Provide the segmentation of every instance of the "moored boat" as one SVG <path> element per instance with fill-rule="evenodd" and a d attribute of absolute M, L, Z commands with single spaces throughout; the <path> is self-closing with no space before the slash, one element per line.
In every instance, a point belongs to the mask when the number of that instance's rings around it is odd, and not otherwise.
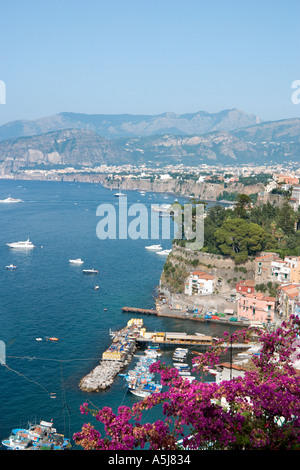
<path fill-rule="evenodd" d="M 57 430 L 53 426 L 53 422 L 40 421 L 40 423 L 33 425 L 29 424 L 27 429 L 19 428 L 13 429 L 9 438 L 2 441 L 2 445 L 9 450 L 42 450 L 46 449 L 53 450 L 65 450 L 71 447 L 70 440 L 65 438 L 63 434 L 57 433 Z"/>
<path fill-rule="evenodd" d="M 9 243 L 7 243 L 7 246 L 11 247 L 9 248 L 26 249 L 31 249 L 35 247 L 29 239 L 25 240 L 27 241 L 21 241 Z"/>
<path fill-rule="evenodd" d="M 82 259 L 78 258 L 76 259 L 70 259 L 69 261 L 71 264 L 80 265 L 84 263 L 84 261 Z"/>

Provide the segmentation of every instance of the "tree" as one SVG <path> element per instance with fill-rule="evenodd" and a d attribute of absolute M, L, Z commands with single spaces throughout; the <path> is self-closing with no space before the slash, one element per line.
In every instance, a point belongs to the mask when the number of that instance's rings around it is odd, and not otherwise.
<path fill-rule="evenodd" d="M 243 194 L 239 194 L 236 199 L 237 203 L 235 207 L 234 212 L 237 217 L 246 218 L 247 216 L 247 208 L 249 208 L 251 204 L 251 200 L 250 196 Z"/>
<path fill-rule="evenodd" d="M 222 253 L 228 255 L 237 260 L 239 259 L 245 261 L 249 255 L 255 254 L 255 253 L 264 249 L 267 245 L 272 247 L 272 240 L 266 233 L 262 227 L 254 223 L 249 223 L 243 219 L 237 218 L 226 219 L 220 228 L 216 230 L 215 235 L 216 241 Z"/>
<path fill-rule="evenodd" d="M 166 387 L 166 391 L 155 393 L 131 407 L 120 406 L 116 415 L 109 406 L 99 410 L 90 408 L 87 402 L 81 406 L 81 412 L 85 414 L 92 413 L 105 427 L 105 437 L 90 424 L 85 424 L 81 431 L 74 435 L 75 442 L 86 449 L 111 450 L 123 450 L 143 449 L 147 444 L 151 450 L 172 450 L 180 448 L 200 449 L 247 450 L 257 449 L 264 450 L 300 450 L 300 378 L 294 367 L 294 362 L 300 358 L 297 343 L 300 331 L 299 319 L 293 317 L 271 333 L 256 330 L 260 338 L 261 350 L 259 356 L 254 356 L 251 362 L 251 366 L 244 376 L 218 383 L 204 383 L 197 380 L 190 383 L 178 374 L 178 370 L 169 368 L 159 362 L 151 366 L 152 370 L 161 374 L 161 383 Z M 218 364 L 224 340 L 228 344 L 233 341 L 248 337 L 246 331 L 231 335 L 224 334 L 224 338 L 213 348 L 195 359 L 198 371 Z M 165 419 L 143 423 L 141 419 L 144 411 L 161 405 Z M 178 444 L 178 439 L 182 439 L 182 444 Z"/>

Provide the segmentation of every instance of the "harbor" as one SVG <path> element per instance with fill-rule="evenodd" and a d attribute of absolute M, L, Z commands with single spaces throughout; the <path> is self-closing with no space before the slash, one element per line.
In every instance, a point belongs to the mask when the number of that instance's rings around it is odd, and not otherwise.
<path fill-rule="evenodd" d="M 109 333 L 112 338 L 112 343 L 102 354 L 101 362 L 92 371 L 82 378 L 79 384 L 80 389 L 87 392 L 95 392 L 109 388 L 113 383 L 116 376 L 120 375 L 123 369 L 130 364 L 138 347 L 151 349 L 163 347 L 172 347 L 176 348 L 186 346 L 199 348 L 213 346 L 218 339 L 211 336 L 199 333 L 193 334 L 188 334 L 184 332 L 176 332 L 148 331 L 144 326 L 142 319 L 135 318 L 131 318 L 125 327 L 118 331 L 110 331 Z M 249 344 L 245 343 L 239 343 L 231 346 L 237 349 L 249 348 Z M 225 343 L 224 347 L 228 347 Z"/>

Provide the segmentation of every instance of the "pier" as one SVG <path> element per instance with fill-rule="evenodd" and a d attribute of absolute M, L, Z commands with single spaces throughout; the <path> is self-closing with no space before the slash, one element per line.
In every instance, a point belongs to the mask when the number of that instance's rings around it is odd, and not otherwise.
<path fill-rule="evenodd" d="M 134 313 L 146 314 L 151 315 L 157 315 L 158 313 L 156 310 L 152 309 L 147 309 L 132 307 L 126 307 L 126 306 L 122 308 L 122 310 L 123 312 Z"/>
<path fill-rule="evenodd" d="M 185 333 L 167 332 L 150 332 L 142 331 L 140 336 L 136 339 L 137 343 L 151 343 L 160 345 L 181 346 L 211 346 L 215 343 L 213 337 L 202 334 L 193 335 L 189 335 Z"/>

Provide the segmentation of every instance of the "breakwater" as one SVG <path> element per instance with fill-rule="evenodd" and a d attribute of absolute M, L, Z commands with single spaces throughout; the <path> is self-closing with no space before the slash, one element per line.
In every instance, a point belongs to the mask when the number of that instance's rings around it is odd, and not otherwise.
<path fill-rule="evenodd" d="M 112 338 L 112 342 L 108 349 L 103 352 L 101 361 L 93 370 L 80 380 L 79 386 L 81 390 L 88 392 L 95 392 L 109 388 L 113 383 L 115 378 L 122 370 L 126 366 L 131 362 L 134 353 L 136 349 L 136 340 L 140 335 L 140 331 L 143 326 L 143 321 L 140 319 L 131 319 L 128 322 L 126 327 L 118 331 L 110 332 Z"/>

